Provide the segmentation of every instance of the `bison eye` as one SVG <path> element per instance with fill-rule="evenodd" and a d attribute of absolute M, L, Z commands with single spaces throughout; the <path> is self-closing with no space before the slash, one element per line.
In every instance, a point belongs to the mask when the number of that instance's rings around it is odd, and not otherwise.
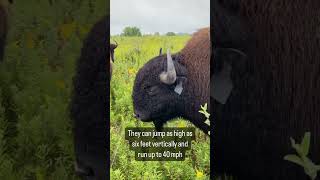
<path fill-rule="evenodd" d="M 156 95 L 158 91 L 158 87 L 156 86 L 149 86 L 148 90 L 147 88 L 147 93 L 151 96 L 155 95 L 155 93 Z"/>
<path fill-rule="evenodd" d="M 148 85 L 146 86 L 143 87 L 144 90 L 148 90 L 151 86 Z"/>

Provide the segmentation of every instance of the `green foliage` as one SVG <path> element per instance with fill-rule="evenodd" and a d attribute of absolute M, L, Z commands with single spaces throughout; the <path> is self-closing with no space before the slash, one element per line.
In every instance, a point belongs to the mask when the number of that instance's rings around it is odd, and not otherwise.
<path fill-rule="evenodd" d="M 125 177 L 119 169 L 115 170 L 112 170 L 111 168 L 110 173 L 110 177 L 113 177 L 114 179 L 121 180 L 125 180 Z"/>
<path fill-rule="evenodd" d="M 206 119 L 205 123 L 210 126 L 210 115 L 207 110 L 207 103 L 204 104 L 206 105 L 199 107 L 202 109 L 198 111 L 206 117 Z M 208 133 L 210 136 L 210 131 Z"/>
<path fill-rule="evenodd" d="M 103 0 L 95 1 L 71 0 L 30 0 L 26 1 L 15 1 L 10 7 L 9 15 L 10 19 L 10 25 L 4 62 L 0 64 L 0 179 L 8 180 L 21 179 L 69 180 L 78 179 L 74 174 L 73 168 L 74 158 L 73 138 L 69 116 L 68 107 L 70 100 L 72 83 L 75 67 L 75 62 L 80 53 L 82 41 L 93 24 L 106 14 L 106 8 L 107 2 Z"/>
<path fill-rule="evenodd" d="M 312 162 L 307 156 L 309 152 L 310 142 L 311 133 L 310 132 L 306 132 L 302 140 L 301 144 L 296 143 L 294 139 L 292 138 L 290 138 L 291 144 L 292 146 L 296 151 L 298 155 L 292 154 L 287 155 L 283 158 L 286 160 L 294 163 L 303 167 L 305 172 L 310 178 L 312 180 L 316 179 L 317 175 L 317 172 L 320 171 L 320 165 L 317 165 Z"/>
<path fill-rule="evenodd" d="M 140 36 L 142 35 L 140 29 L 137 27 L 125 27 L 121 35 L 124 36 Z"/>
<path fill-rule="evenodd" d="M 154 36 L 132 37 L 115 36 L 111 38 L 117 41 L 119 45 L 115 51 L 116 60 L 113 66 L 113 73 L 111 81 L 111 100 L 110 104 L 111 108 L 110 115 L 110 144 L 111 174 L 111 179 L 175 179 L 209 179 L 210 169 L 210 139 L 201 131 L 196 128 L 196 141 L 192 142 L 192 150 L 187 152 L 185 161 L 180 162 L 166 161 L 168 162 L 135 161 L 134 152 L 129 149 L 128 142 L 125 141 L 125 133 L 124 131 L 126 127 L 153 127 L 153 123 L 147 123 L 136 120 L 133 116 L 132 98 L 131 98 L 133 83 L 137 72 L 145 63 L 153 57 L 159 55 L 159 48 L 170 49 L 174 53 L 182 49 L 190 36 L 185 36 Z M 173 122 L 169 122 L 166 126 L 173 127 L 193 127 L 193 125 L 187 121 L 177 117 Z"/>
<path fill-rule="evenodd" d="M 173 32 L 167 32 L 166 35 L 169 36 L 174 36 L 177 35 Z"/>
<path fill-rule="evenodd" d="M 205 116 L 207 120 L 210 118 L 210 115 L 207 110 L 207 104 L 206 102 L 204 106 L 200 105 L 202 106 L 200 108 L 202 109 L 198 111 Z"/>

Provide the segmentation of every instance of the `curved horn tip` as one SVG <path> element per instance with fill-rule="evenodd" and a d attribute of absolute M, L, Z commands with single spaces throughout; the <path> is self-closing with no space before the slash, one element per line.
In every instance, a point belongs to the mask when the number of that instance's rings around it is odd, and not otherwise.
<path fill-rule="evenodd" d="M 170 53 L 170 49 L 168 47 L 167 52 L 168 53 L 166 54 L 171 55 Z"/>
<path fill-rule="evenodd" d="M 160 75 L 160 79 L 163 83 L 168 84 L 173 84 L 176 80 L 176 72 L 173 61 L 171 56 L 170 51 L 171 50 L 167 49 L 167 70 L 161 73 Z"/>

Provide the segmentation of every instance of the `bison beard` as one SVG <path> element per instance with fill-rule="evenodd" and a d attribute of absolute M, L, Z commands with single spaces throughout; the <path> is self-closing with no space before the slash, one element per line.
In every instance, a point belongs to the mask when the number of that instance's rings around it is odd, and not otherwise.
<path fill-rule="evenodd" d="M 108 169 L 108 138 L 106 137 L 109 130 L 107 129 L 108 121 L 107 121 L 109 106 L 108 100 L 109 96 L 109 86 L 108 84 L 110 77 L 108 72 L 109 64 L 107 60 L 109 46 L 107 34 L 109 33 L 108 23 L 109 17 L 104 17 L 97 23 L 93 27 L 84 41 L 80 57 L 77 62 L 76 74 L 74 78 L 74 85 L 72 101 L 70 105 L 71 111 L 71 118 L 73 121 L 73 125 L 76 162 L 76 172 L 85 176 L 89 179 L 106 179 L 107 175 L 105 170 Z"/>
<path fill-rule="evenodd" d="M 209 126 L 204 123 L 205 117 L 199 113 L 200 105 L 208 103 L 210 94 L 209 78 L 210 72 L 209 66 L 210 60 L 210 45 L 209 28 L 205 28 L 196 33 L 181 51 L 181 52 L 171 57 L 170 55 L 160 55 L 152 59 L 140 69 L 136 77 L 132 94 L 134 109 L 136 118 L 146 122 L 153 121 L 157 130 L 161 130 L 164 123 L 176 117 L 182 117 L 188 119 L 196 126 L 206 133 L 209 131 Z"/>
<path fill-rule="evenodd" d="M 225 105 L 213 101 L 213 113 L 215 125 L 214 140 L 214 156 L 215 170 L 222 173 L 229 173 L 240 179 L 267 179 L 271 180 L 282 179 L 307 179 L 303 168 L 282 159 L 285 155 L 294 153 L 290 143 L 290 137 L 297 139 L 301 138 L 306 131 L 310 131 L 312 135 L 309 158 L 319 164 L 320 160 L 320 120 L 320 72 L 320 54 L 319 50 L 320 44 L 319 30 L 320 18 L 320 4 L 319 0 L 304 1 L 300 0 L 294 1 L 288 0 L 280 1 L 276 0 L 256 1 L 251 0 L 223 1 L 223 6 L 235 15 L 245 21 L 253 41 L 244 43 L 242 48 L 248 57 L 246 62 L 236 62 L 232 65 L 242 64 L 241 68 L 233 67 L 232 74 L 234 89 Z M 238 45 L 237 41 L 241 41 L 241 37 L 237 36 L 239 29 L 232 27 L 232 23 L 221 28 L 234 29 L 233 42 Z M 218 37 L 223 38 L 225 31 L 216 31 L 214 33 L 223 32 Z M 220 19 L 212 19 L 214 25 Z M 224 60 L 216 58 L 214 61 Z M 237 2 L 232 4 L 229 2 Z"/>

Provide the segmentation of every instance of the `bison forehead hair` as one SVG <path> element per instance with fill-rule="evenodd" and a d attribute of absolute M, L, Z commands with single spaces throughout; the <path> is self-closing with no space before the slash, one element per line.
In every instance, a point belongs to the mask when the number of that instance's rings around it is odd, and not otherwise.
<path fill-rule="evenodd" d="M 153 121 L 155 125 L 156 129 L 160 130 L 163 124 L 167 121 L 179 115 L 177 112 L 179 111 L 179 105 L 181 101 L 180 97 L 174 90 L 177 84 L 175 81 L 175 83 L 167 84 L 161 81 L 161 75 L 167 68 L 167 59 L 165 55 L 160 55 L 152 59 L 141 68 L 137 74 L 134 85 L 132 97 L 133 99 L 134 112 L 136 117 L 141 120 L 147 122 Z M 173 63 L 175 67 L 177 78 L 182 77 L 186 75 L 186 71 L 184 67 L 176 61 L 177 55 L 172 55 Z"/>

